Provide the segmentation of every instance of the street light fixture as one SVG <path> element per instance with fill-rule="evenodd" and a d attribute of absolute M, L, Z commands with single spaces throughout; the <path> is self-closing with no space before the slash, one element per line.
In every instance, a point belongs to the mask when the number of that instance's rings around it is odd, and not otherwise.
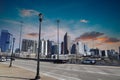
<path fill-rule="evenodd" d="M 15 38 L 13 38 L 13 42 L 12 49 L 11 58 L 9 67 L 12 67 L 12 63 L 13 57 L 13 52 L 14 48 Z"/>
<path fill-rule="evenodd" d="M 40 73 L 39 75 L 40 66 L 39 68 L 40 61 L 39 63 L 40 56 L 39 58 L 40 54 L 40 48 L 41 50 L 40 46 L 41 34 L 41 28 L 42 18 L 43 16 L 41 12 L 39 15 L 39 23 L 40 21 L 39 26 L 39 34 L 38 45 L 38 49 L 37 62 L 37 70 L 35 80 L 41 79 L 40 78 Z"/>

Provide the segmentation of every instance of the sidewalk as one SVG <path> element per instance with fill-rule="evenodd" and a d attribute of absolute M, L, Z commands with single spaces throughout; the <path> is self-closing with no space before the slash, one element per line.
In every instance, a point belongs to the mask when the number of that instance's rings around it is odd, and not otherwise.
<path fill-rule="evenodd" d="M 35 73 L 31 71 L 30 71 L 20 68 L 13 66 L 10 68 L 9 69 L 9 65 L 2 64 L 0 61 L 0 80 L 29 80 L 35 78 Z M 41 80 L 58 80 L 51 77 L 46 76 L 41 74 Z"/>

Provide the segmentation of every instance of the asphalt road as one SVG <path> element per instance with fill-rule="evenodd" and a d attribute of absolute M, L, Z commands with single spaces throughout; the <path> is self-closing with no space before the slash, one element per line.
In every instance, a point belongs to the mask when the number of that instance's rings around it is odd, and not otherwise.
<path fill-rule="evenodd" d="M 107 66 L 103 66 L 89 65 L 73 64 L 57 64 L 46 62 L 40 62 L 40 73 L 42 73 L 42 74 L 56 78 L 59 80 L 120 80 L 120 67 Z M 13 66 L 17 66 L 28 70 L 36 72 L 36 61 L 32 60 L 16 60 L 13 62 Z M 9 63 L 8 61 L 7 63 Z"/>

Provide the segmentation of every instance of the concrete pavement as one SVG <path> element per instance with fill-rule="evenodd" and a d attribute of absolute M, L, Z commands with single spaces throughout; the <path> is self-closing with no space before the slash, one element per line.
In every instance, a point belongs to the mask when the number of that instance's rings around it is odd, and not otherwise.
<path fill-rule="evenodd" d="M 42 74 L 51 76 L 52 77 L 57 78 L 59 80 L 120 80 L 120 67 L 106 66 L 89 65 L 75 64 L 55 64 L 47 62 L 40 62 L 40 70 Z M 36 69 L 36 61 L 32 60 L 16 60 L 14 63 L 14 65 L 21 67 L 26 68 L 32 71 L 35 71 Z"/>
<path fill-rule="evenodd" d="M 40 62 L 40 73 L 45 75 L 48 76 L 55 78 L 58 80 L 120 80 L 120 67 L 112 66 L 104 66 L 90 65 L 74 64 L 55 64 L 47 62 Z M 13 65 L 33 72 L 36 72 L 36 61 L 32 60 L 18 60 L 16 59 L 13 63 Z M 5 64 L 9 64 L 9 62 L 5 62 Z"/>
<path fill-rule="evenodd" d="M 29 80 L 34 78 L 35 76 L 35 72 L 30 71 L 22 68 L 15 67 L 14 64 L 10 69 L 8 64 L 3 64 L 1 61 L 0 63 L 0 80 Z M 57 80 L 57 79 L 50 77 L 46 75 L 41 74 L 41 80 Z"/>

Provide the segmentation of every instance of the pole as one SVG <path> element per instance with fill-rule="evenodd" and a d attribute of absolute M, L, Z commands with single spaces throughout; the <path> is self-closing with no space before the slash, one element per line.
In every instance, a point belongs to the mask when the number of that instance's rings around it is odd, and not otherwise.
<path fill-rule="evenodd" d="M 59 24 L 60 20 L 57 20 L 57 37 L 58 49 L 57 59 L 59 59 Z"/>
<path fill-rule="evenodd" d="M 13 54 L 14 46 L 15 38 L 13 38 L 13 42 L 12 51 L 10 63 L 9 67 L 13 67 L 12 66 Z"/>
<path fill-rule="evenodd" d="M 21 42 L 22 30 L 22 26 L 23 22 L 21 21 L 20 20 L 21 25 L 20 28 L 20 32 L 19 43 L 19 55 L 20 57 L 21 47 Z"/>
<path fill-rule="evenodd" d="M 40 67 L 39 69 L 40 61 L 39 63 L 40 56 L 39 58 L 40 54 L 40 48 L 41 50 L 40 46 L 41 34 L 41 26 L 42 18 L 42 14 L 40 12 L 39 17 L 39 23 L 40 21 L 39 26 L 39 33 L 38 46 L 38 50 L 37 63 L 37 70 L 35 80 L 41 79 L 40 78 L 40 73 L 39 75 Z"/>

